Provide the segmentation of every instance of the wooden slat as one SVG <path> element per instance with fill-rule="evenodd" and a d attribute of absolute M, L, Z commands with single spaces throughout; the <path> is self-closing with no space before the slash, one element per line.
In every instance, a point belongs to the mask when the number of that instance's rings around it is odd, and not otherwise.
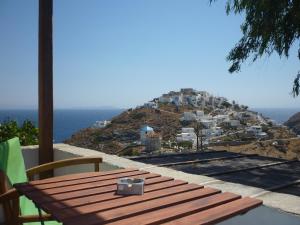
<path fill-rule="evenodd" d="M 181 185 L 185 184 L 189 183 L 188 182 L 180 180 L 176 180 L 173 182 L 174 181 L 170 182 L 162 182 L 155 184 L 150 185 L 146 185 L 144 189 L 144 192 L 149 192 L 158 190 L 162 190 L 168 188 Z M 203 186 L 200 186 L 200 188 L 203 188 Z"/>
<path fill-rule="evenodd" d="M 89 194 L 93 193 L 97 193 L 101 195 L 100 188 L 108 186 L 116 185 L 117 178 L 116 180 L 101 181 L 97 183 L 89 184 L 83 184 L 60 189 L 59 190 L 55 189 L 55 190 L 51 189 L 42 191 L 36 190 L 38 191 L 24 192 L 24 195 L 31 199 L 36 203 L 39 203 L 47 201 L 56 201 L 61 200 L 61 196 L 63 199 L 82 196 L 88 192 Z M 160 178 L 160 175 L 156 174 L 146 174 L 142 175 L 131 176 L 129 177 L 136 178 L 145 178 L 147 183 L 148 178 L 149 179 Z M 173 180 L 173 178 L 169 178 L 165 177 L 155 182 L 168 181 Z M 110 186 L 110 191 L 112 191 Z"/>
<path fill-rule="evenodd" d="M 104 186 L 109 184 L 116 183 L 117 178 L 126 177 L 131 177 L 136 176 L 143 177 L 148 174 L 149 176 L 149 173 L 145 172 L 129 172 L 131 173 L 126 173 L 124 176 L 120 175 L 115 175 L 117 176 L 113 179 L 107 180 L 102 180 L 95 182 L 88 182 L 81 184 L 76 184 L 71 186 L 61 187 L 60 186 L 48 189 L 40 189 L 35 185 L 31 185 L 30 183 L 27 185 L 18 188 L 18 189 L 21 193 L 25 193 L 30 194 L 30 192 L 36 193 L 35 192 L 39 193 L 41 192 L 45 194 L 54 194 L 67 192 L 77 190 L 89 188 L 91 188 L 101 185 L 99 186 Z M 151 177 L 155 176 L 157 177 L 161 175 L 156 174 L 150 174 Z"/>
<path fill-rule="evenodd" d="M 111 192 L 100 194 L 96 194 L 83 197 L 79 197 L 65 200 L 65 201 L 47 202 L 39 205 L 46 211 L 59 210 L 64 208 L 80 206 L 93 203 L 102 202 L 110 200 L 124 198 L 124 196 L 116 195 L 115 192 L 117 189 L 117 185 L 109 186 L 111 191 Z M 142 196 L 131 196 L 137 201 L 150 195 L 154 197 L 171 195 L 170 194 L 182 192 L 194 189 L 199 189 L 203 186 L 195 185 L 186 185 L 188 183 L 180 180 L 176 180 L 172 181 L 155 184 L 150 185 L 146 185 L 144 190 L 145 194 Z M 150 189 L 146 187 L 152 188 Z"/>
<path fill-rule="evenodd" d="M 124 207 L 120 206 L 120 207 L 105 211 L 99 212 L 98 207 L 102 210 L 106 208 L 110 208 L 110 202 L 107 202 L 104 208 L 101 204 L 95 208 L 92 204 L 88 207 L 79 207 L 74 208 L 74 213 L 70 217 L 61 216 L 57 217 L 57 212 L 52 213 L 53 217 L 59 220 L 63 219 L 64 224 L 70 224 L 74 225 L 85 224 L 85 225 L 98 224 L 104 221 L 108 221 L 122 218 L 126 218 L 130 216 L 146 213 L 155 210 L 171 206 L 177 204 L 189 201 L 195 199 L 206 197 L 221 192 L 215 189 L 209 188 L 205 188 L 196 190 L 169 196 L 143 202 Z M 74 216 L 77 211 L 78 216 Z"/>
<path fill-rule="evenodd" d="M 38 185 L 41 184 L 48 184 L 52 183 L 63 182 L 67 181 L 84 179 L 87 177 L 94 177 L 110 175 L 124 173 L 136 171 L 138 171 L 138 169 L 132 168 L 129 168 L 125 169 L 120 169 L 102 172 L 87 172 L 81 173 L 71 174 L 60 176 L 39 180 L 32 181 L 29 183 Z"/>
<path fill-rule="evenodd" d="M 137 175 L 149 174 L 149 172 L 145 171 L 130 171 L 132 172 L 120 173 L 111 175 L 103 176 L 90 177 L 88 176 L 79 180 L 66 181 L 56 182 L 58 183 L 44 184 L 35 184 L 33 185 L 30 181 L 28 184 L 24 184 L 20 186 L 20 190 L 28 192 L 32 191 L 41 190 L 45 190 L 50 189 L 54 190 L 56 188 L 63 188 L 65 187 L 78 185 L 88 183 L 103 181 L 117 179 L 117 178 L 130 176 Z"/>
<path fill-rule="evenodd" d="M 62 201 L 70 199 L 75 199 L 79 197 L 82 197 L 94 195 L 100 195 L 111 192 L 115 192 L 116 190 L 116 185 L 115 183 L 108 186 L 100 187 L 98 187 L 91 189 L 82 190 L 65 193 L 57 194 L 49 196 L 40 193 L 40 195 L 33 198 L 31 198 L 35 203 L 40 205 L 47 202 L 60 201 Z M 155 189 L 154 185 L 170 181 L 174 180 L 172 179 L 174 178 L 162 177 L 156 177 L 158 178 L 146 179 L 146 183 L 145 192 L 150 191 L 153 187 L 156 191 L 158 188 Z M 30 198 L 30 192 L 29 194 L 28 198 L 29 196 Z"/>
<path fill-rule="evenodd" d="M 262 201 L 255 199 L 247 197 L 222 205 L 197 213 L 175 220 L 163 224 L 166 225 L 196 225 L 194 224 L 201 225 L 209 225 L 217 223 L 234 216 L 240 214 L 244 213 L 262 204 Z"/>
<path fill-rule="evenodd" d="M 106 201 L 105 203 L 101 202 L 86 204 L 82 206 L 76 207 L 71 206 L 71 208 L 68 208 L 60 212 L 60 211 L 55 215 L 61 219 L 63 218 L 77 216 L 78 214 L 78 210 L 82 211 L 80 212 L 90 213 L 92 209 L 92 211 L 96 210 L 97 212 L 121 207 L 128 207 L 129 205 L 136 204 L 156 199 L 165 197 L 182 193 L 191 191 L 196 190 L 202 188 L 197 185 L 193 184 L 189 184 L 181 186 L 152 192 L 146 193 L 144 195 L 140 196 L 120 196 L 120 198 L 116 199 L 112 199 L 108 202 Z"/>
<path fill-rule="evenodd" d="M 191 201 L 181 204 L 177 204 L 177 205 L 143 214 L 125 219 L 116 221 L 108 224 L 113 225 L 126 225 L 137 224 L 141 225 L 148 224 L 161 224 L 161 223 L 173 220 L 205 210 L 225 203 L 239 199 L 241 196 L 226 192 L 227 193 L 223 193 L 214 195 L 204 198 Z"/>

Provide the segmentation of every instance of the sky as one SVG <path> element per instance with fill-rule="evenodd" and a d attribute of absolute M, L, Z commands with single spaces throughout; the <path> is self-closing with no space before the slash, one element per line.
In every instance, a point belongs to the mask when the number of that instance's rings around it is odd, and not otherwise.
<path fill-rule="evenodd" d="M 291 97 L 292 82 L 299 69 L 296 47 L 292 47 L 289 59 L 280 58 L 276 55 L 261 58 L 256 62 L 245 62 L 240 73 L 232 74 L 227 71 L 231 63 L 226 61 L 226 57 L 231 48 L 236 44 L 241 36 L 240 26 L 243 21 L 243 15 L 225 15 L 225 1 L 220 0 L 210 6 L 209 0 L 54 0 L 53 26 L 54 78 L 54 108 L 91 108 L 108 107 L 125 108 L 134 107 L 170 91 L 182 88 L 193 88 L 197 90 L 204 90 L 216 96 L 222 96 L 248 106 L 256 108 L 296 108 L 300 106 L 300 97 L 296 98 Z M 37 108 L 38 96 L 38 63 L 37 59 L 38 31 L 38 0 L 0 0 L 0 109 Z"/>

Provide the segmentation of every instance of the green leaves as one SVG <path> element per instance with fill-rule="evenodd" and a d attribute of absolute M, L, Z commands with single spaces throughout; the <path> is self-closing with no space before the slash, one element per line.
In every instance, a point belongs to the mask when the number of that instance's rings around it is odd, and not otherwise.
<path fill-rule="evenodd" d="M 31 121 L 27 120 L 25 120 L 21 126 L 18 126 L 17 122 L 14 120 L 7 120 L 0 124 L 0 142 L 3 142 L 10 139 L 14 137 L 19 137 L 22 146 L 31 145 L 33 145 L 38 143 L 38 130 Z"/>
<path fill-rule="evenodd" d="M 257 1 L 249 0 L 227 0 L 226 5 L 226 13 L 245 14 L 245 20 L 241 27 L 241 29 L 243 36 L 236 45 L 229 53 L 227 60 L 231 62 L 231 66 L 229 68 L 229 73 L 239 72 L 241 68 L 241 64 L 251 56 L 253 62 L 265 54 L 269 56 L 275 51 L 281 58 L 283 56 L 288 58 L 290 49 L 295 41 L 299 41 L 300 35 L 300 0 L 261 0 Z M 299 95 L 299 73 L 294 81 L 293 92 L 294 97 Z M 298 57 L 300 60 L 300 45 L 298 48 Z M 211 3 L 217 0 L 210 0 Z"/>
<path fill-rule="evenodd" d="M 298 96 L 299 94 L 300 85 L 299 83 L 300 77 L 300 73 L 299 71 L 295 79 L 294 80 L 292 93 L 294 97 Z"/>

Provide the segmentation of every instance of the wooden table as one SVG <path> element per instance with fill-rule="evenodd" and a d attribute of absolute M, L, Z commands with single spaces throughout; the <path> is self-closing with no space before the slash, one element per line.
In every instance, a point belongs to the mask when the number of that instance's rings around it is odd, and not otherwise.
<path fill-rule="evenodd" d="M 262 201 L 247 197 L 243 198 L 238 195 L 227 192 L 223 193 L 219 190 L 194 184 L 188 184 L 187 182 L 147 172 L 134 169 L 120 169 L 115 171 L 83 173 L 57 177 L 20 184 L 14 185 L 20 194 L 27 196 L 30 199 L 40 208 L 46 212 L 52 214 L 53 218 L 67 225 L 122 224 L 133 224 L 137 225 L 148 224 L 213 224 L 236 215 L 247 212 L 249 210 L 262 204 Z M 141 196 L 121 196 L 116 194 L 116 183 L 117 179 L 123 177 L 128 177 L 145 178 L 145 193 Z"/>

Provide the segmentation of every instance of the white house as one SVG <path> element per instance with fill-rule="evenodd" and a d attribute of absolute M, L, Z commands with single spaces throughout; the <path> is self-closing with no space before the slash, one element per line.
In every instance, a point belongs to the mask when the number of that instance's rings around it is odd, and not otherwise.
<path fill-rule="evenodd" d="M 246 132 L 253 133 L 255 135 L 259 135 L 257 134 L 262 133 L 262 127 L 258 125 L 254 125 L 256 126 L 252 126 L 246 129 L 248 131 Z"/>
<path fill-rule="evenodd" d="M 227 120 L 229 120 L 229 115 L 217 115 L 212 118 L 218 123 L 221 123 Z"/>
<path fill-rule="evenodd" d="M 169 103 L 171 100 L 170 96 L 168 94 L 164 94 L 160 97 L 159 98 L 159 102 L 164 103 Z"/>
<path fill-rule="evenodd" d="M 252 126 L 246 129 L 247 132 L 253 134 L 258 138 L 264 138 L 268 137 L 268 134 L 262 131 L 262 127 L 258 125 L 254 126 Z"/>
<path fill-rule="evenodd" d="M 192 88 L 181 88 L 180 92 L 190 94 L 196 91 Z"/>
<path fill-rule="evenodd" d="M 202 135 L 207 136 L 205 137 L 209 137 L 213 135 L 213 130 L 209 128 L 207 129 L 202 129 Z"/>
<path fill-rule="evenodd" d="M 191 96 L 187 96 L 187 102 L 195 107 L 197 106 L 198 98 L 196 95 L 189 95 Z"/>
<path fill-rule="evenodd" d="M 200 110 L 197 110 L 196 113 L 197 118 L 202 119 L 200 118 L 204 117 L 204 111 Z"/>
<path fill-rule="evenodd" d="M 196 137 L 195 133 L 180 133 L 182 134 L 177 134 L 176 138 L 177 142 L 189 141 L 190 142 L 194 143 L 194 142 L 196 138 Z"/>
<path fill-rule="evenodd" d="M 187 121 L 192 121 L 196 120 L 196 114 L 195 114 L 192 112 L 184 112 L 183 115 L 182 120 Z"/>
<path fill-rule="evenodd" d="M 179 142 L 188 141 L 193 143 L 195 140 L 196 139 L 196 135 L 194 131 L 194 128 L 182 128 L 182 130 L 180 134 L 177 134 L 176 138 L 177 142 Z"/>
<path fill-rule="evenodd" d="M 207 128 L 211 128 L 216 126 L 216 121 L 208 119 L 202 119 L 200 120 L 203 125 Z"/>
<path fill-rule="evenodd" d="M 144 103 L 144 107 L 146 108 L 150 108 L 157 109 L 158 108 L 158 104 L 156 102 L 150 101 L 151 102 Z"/>
<path fill-rule="evenodd" d="M 172 102 L 177 106 L 183 105 L 182 104 L 183 100 L 183 96 L 181 92 L 180 94 L 178 94 L 171 96 L 171 102 Z"/>
<path fill-rule="evenodd" d="M 219 136 L 223 134 L 223 129 L 222 131 L 221 127 L 215 127 L 211 129 L 213 130 L 212 131 L 211 135 L 214 136 Z"/>
<path fill-rule="evenodd" d="M 95 128 L 104 128 L 112 122 L 110 121 L 105 120 L 103 121 L 96 121 L 93 125 L 92 127 Z"/>
<path fill-rule="evenodd" d="M 268 134 L 265 132 L 261 132 L 256 135 L 259 139 L 260 138 L 263 139 L 268 137 Z"/>
<path fill-rule="evenodd" d="M 182 128 L 182 133 L 194 133 L 194 128 L 190 128 L 189 127 L 185 128 Z"/>
<path fill-rule="evenodd" d="M 209 97 L 210 95 L 208 92 L 204 91 L 199 91 L 198 93 L 203 97 Z"/>
<path fill-rule="evenodd" d="M 237 127 L 241 126 L 240 121 L 238 120 L 229 120 L 230 125 L 233 127 Z"/>

